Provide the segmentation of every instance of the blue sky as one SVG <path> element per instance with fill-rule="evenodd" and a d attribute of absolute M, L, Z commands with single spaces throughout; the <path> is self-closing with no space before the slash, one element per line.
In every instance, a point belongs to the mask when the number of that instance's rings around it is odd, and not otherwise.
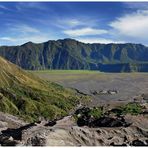
<path fill-rule="evenodd" d="M 0 2 L 0 45 L 19 45 L 29 41 L 33 42 L 38 43 L 50 40 L 54 40 L 66 38 L 72 38 L 83 42 L 90 43 L 123 43 L 128 42 L 137 43 L 141 43 L 148 46 L 148 2 L 143 3 L 137 2 L 130 2 L 132 3 L 124 2 L 39 2 Z"/>

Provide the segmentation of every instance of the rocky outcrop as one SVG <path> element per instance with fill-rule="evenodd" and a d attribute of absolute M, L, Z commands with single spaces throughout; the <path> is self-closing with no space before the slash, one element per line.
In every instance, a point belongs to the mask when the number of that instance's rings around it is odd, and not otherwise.
<path fill-rule="evenodd" d="M 6 113 L 0 112 L 0 126 L 0 130 L 3 130 L 1 128 L 3 128 L 7 129 L 8 127 L 11 128 L 16 128 L 26 125 L 27 123 L 22 120 L 21 120 L 17 117 Z"/>
<path fill-rule="evenodd" d="M 100 119 L 96 120 L 92 123 L 92 127 L 122 127 L 120 126 L 127 127 L 129 126 L 133 123 L 127 123 L 129 122 L 125 121 L 124 117 L 117 118 L 107 117 L 101 117 L 103 118 L 98 118 Z"/>
<path fill-rule="evenodd" d="M 124 118 L 118 118 L 106 117 L 102 117 L 100 118 L 95 120 L 90 118 L 89 119 L 83 118 L 79 118 L 77 122 L 78 126 L 82 126 L 97 127 L 122 127 L 120 126 L 126 127 L 131 125 L 133 123 L 128 123 L 127 120 L 126 122 Z"/>
<path fill-rule="evenodd" d="M 122 127 L 120 126 L 127 127 L 129 126 L 133 123 L 131 122 L 127 122 L 129 121 L 125 120 L 124 116 L 111 115 L 109 112 L 104 112 L 103 109 L 104 111 L 103 107 L 101 107 L 97 110 L 98 109 L 94 107 L 94 108 L 83 107 L 79 109 L 75 112 L 78 127 L 79 126 L 83 126 L 94 127 L 92 128 L 97 127 Z M 99 117 L 94 117 L 97 116 Z"/>
<path fill-rule="evenodd" d="M 107 146 L 114 145 L 118 146 L 127 145 L 133 145 L 133 141 L 138 139 L 138 140 L 143 142 L 146 146 L 147 145 L 147 141 L 146 143 L 147 138 L 146 135 L 143 134 L 144 131 L 141 129 L 137 127 L 131 126 L 132 127 L 123 128 L 125 127 L 111 128 L 93 128 L 95 129 L 84 127 L 73 127 L 71 134 L 75 137 L 76 140 L 80 139 L 79 142 L 80 145 L 95 146 Z"/>
<path fill-rule="evenodd" d="M 93 90 L 95 91 L 90 91 L 91 94 L 96 95 L 114 95 L 118 93 L 118 91 L 116 90 L 98 90 L 100 91 Z"/>
<path fill-rule="evenodd" d="M 73 127 L 63 128 L 55 128 L 48 130 L 44 130 L 40 130 L 40 132 L 32 134 L 32 136 L 28 138 L 24 144 L 27 145 L 33 145 L 60 146 L 108 146 L 112 145 L 116 146 L 129 145 L 134 145 L 144 146 L 148 145 L 147 140 L 147 136 L 148 132 L 144 130 L 134 126 L 126 127 L 128 128 L 123 127 L 109 128 L 93 128 L 85 127 L 71 126 Z"/>
<path fill-rule="evenodd" d="M 82 107 L 76 111 L 77 115 L 81 114 L 85 115 L 85 122 L 83 121 L 80 126 L 77 121 L 77 125 L 74 119 L 75 116 L 67 116 L 59 120 L 55 121 L 50 121 L 48 122 L 44 120 L 36 123 L 27 124 L 20 126 L 16 128 L 10 128 L 2 129 L 0 133 L 0 145 L 5 146 L 148 146 L 148 122 L 147 118 L 144 114 L 134 115 L 127 114 L 127 115 L 118 117 L 114 115 L 106 115 L 102 117 L 95 119 L 88 115 L 87 113 L 90 112 L 90 108 L 86 107 Z M 5 123 L 2 123 L 1 126 L 5 127 Z M 82 120 L 84 118 L 78 118 Z"/>
<path fill-rule="evenodd" d="M 17 129 L 10 129 L 3 131 L 0 135 L 0 144 L 4 146 L 13 146 L 17 145 L 28 146 L 112 146 L 129 146 L 127 145 L 136 146 L 147 146 L 148 144 L 148 133 L 147 129 L 142 128 L 135 125 L 131 125 L 127 127 L 122 126 L 108 127 L 99 127 L 91 128 L 86 126 L 80 127 L 76 125 L 74 125 L 73 118 L 69 116 L 60 120 L 53 126 L 45 126 L 42 124 L 36 123 L 38 124 L 29 124 L 25 126 L 21 127 Z"/>

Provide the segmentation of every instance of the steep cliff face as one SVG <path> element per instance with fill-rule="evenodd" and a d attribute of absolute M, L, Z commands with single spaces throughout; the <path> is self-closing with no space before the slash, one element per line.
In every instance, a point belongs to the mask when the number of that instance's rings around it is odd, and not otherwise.
<path fill-rule="evenodd" d="M 25 69 L 37 70 L 42 69 L 90 69 L 104 71 L 108 72 L 137 71 L 147 71 L 148 63 L 148 48 L 140 44 L 133 44 L 129 43 L 123 44 L 87 44 L 79 42 L 75 40 L 69 39 L 63 39 L 65 40 L 49 41 L 44 43 L 38 44 L 33 43 L 29 42 L 20 46 L 4 46 L 0 47 L 0 55 L 4 57 L 10 61 L 16 64 Z"/>

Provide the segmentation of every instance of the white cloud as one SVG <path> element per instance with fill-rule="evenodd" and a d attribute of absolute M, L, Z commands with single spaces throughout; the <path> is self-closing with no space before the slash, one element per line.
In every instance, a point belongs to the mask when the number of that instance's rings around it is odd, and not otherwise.
<path fill-rule="evenodd" d="M 38 34 L 40 35 L 26 36 L 20 40 L 20 42 L 21 44 L 26 42 L 31 41 L 37 43 L 39 43 L 44 42 L 49 40 L 49 37 L 44 34 Z"/>
<path fill-rule="evenodd" d="M 123 5 L 124 3 L 127 8 L 135 9 L 139 9 L 138 10 L 140 9 L 143 10 L 147 10 L 148 8 L 148 3 L 147 2 L 143 2 L 137 1 L 139 2 L 124 2 Z"/>
<path fill-rule="evenodd" d="M 63 23 L 64 24 L 68 25 L 70 27 L 75 27 L 79 25 L 83 25 L 84 24 L 80 21 L 76 19 L 72 19 L 68 20 L 64 20 Z"/>
<path fill-rule="evenodd" d="M 31 8 L 41 10 L 46 10 L 46 5 L 41 4 L 43 3 L 37 2 L 31 2 L 27 3 L 23 2 L 19 2 L 18 4 L 17 2 L 16 9 L 19 11 L 26 9 L 33 9 Z"/>
<path fill-rule="evenodd" d="M 130 37 L 132 39 L 139 39 L 139 41 L 142 40 L 147 40 L 148 30 L 148 10 L 143 10 L 138 11 L 136 13 L 128 14 L 124 16 L 119 18 L 111 23 L 110 25 L 113 29 L 115 35 L 116 32 L 120 37 L 125 37 L 123 38 Z"/>
<path fill-rule="evenodd" d="M 98 27 L 97 23 L 98 25 L 98 21 L 96 20 L 85 18 L 78 18 L 74 19 L 76 18 L 63 19 L 55 18 L 57 19 L 53 20 L 54 25 L 55 25 L 60 28 L 63 29 L 72 29 L 77 27 L 81 27 L 79 26 L 84 27 L 89 27 L 87 26 L 92 27 L 93 27 L 97 25 Z M 89 21 L 89 25 L 88 23 Z"/>
<path fill-rule="evenodd" d="M 37 43 L 44 42 L 50 39 L 48 33 L 46 32 L 41 32 L 40 30 L 25 24 L 15 25 L 16 26 L 9 24 L 7 24 L 9 35 L 10 36 L 1 36 L 0 38 L 2 46 L 3 45 L 19 45 L 24 43 L 30 41 Z M 10 27 L 11 25 L 11 29 Z"/>
<path fill-rule="evenodd" d="M 123 41 L 116 41 L 111 39 L 101 38 L 78 38 L 75 40 L 81 41 L 79 42 L 90 43 L 102 43 L 106 44 L 111 43 L 126 43 Z"/>
<path fill-rule="evenodd" d="M 96 35 L 105 34 L 109 32 L 106 30 L 100 29 L 96 29 L 88 27 L 86 28 L 76 29 L 64 30 L 63 33 L 69 36 L 74 37 L 81 36 L 92 35 Z"/>
<path fill-rule="evenodd" d="M 54 25 L 55 25 L 60 28 L 62 29 L 71 28 L 81 25 L 83 24 L 78 20 L 76 19 L 67 19 L 63 20 L 59 19 L 56 19 L 53 21 Z M 56 22 L 56 23 L 55 24 L 55 22 Z"/>
<path fill-rule="evenodd" d="M 0 40 L 8 41 L 12 42 L 16 41 L 16 39 L 9 37 L 0 37 Z"/>
<path fill-rule="evenodd" d="M 18 24 L 20 25 L 11 26 L 10 30 L 12 31 L 16 31 L 22 33 L 37 33 L 41 32 L 37 29 L 28 25 L 22 24 Z"/>
<path fill-rule="evenodd" d="M 1 5 L 0 4 L 0 9 L 9 10 L 9 8 L 5 7 L 7 6 Z"/>
<path fill-rule="evenodd" d="M 49 40 L 50 38 L 44 34 L 39 34 L 37 35 L 33 35 L 23 36 L 13 37 L 15 38 L 11 37 L 0 37 L 1 43 L 1 45 L 20 45 L 30 41 L 35 43 L 39 43 L 44 42 Z"/>

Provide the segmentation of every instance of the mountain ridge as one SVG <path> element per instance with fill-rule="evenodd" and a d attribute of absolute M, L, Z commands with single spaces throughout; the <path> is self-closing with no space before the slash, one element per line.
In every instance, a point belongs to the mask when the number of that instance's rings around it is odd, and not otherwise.
<path fill-rule="evenodd" d="M 98 70 L 106 72 L 129 72 L 134 71 L 147 72 L 148 66 L 148 47 L 141 44 L 125 43 L 116 44 L 114 43 L 107 44 L 93 43 L 92 44 L 88 43 L 83 43 L 76 40 L 67 38 L 68 39 L 51 40 L 42 43 L 38 43 L 28 42 L 22 45 L 18 46 L 0 46 L 0 55 L 4 57 L 8 60 L 16 64 L 25 69 L 33 70 L 54 69 L 75 69 Z"/>
<path fill-rule="evenodd" d="M 100 42 L 88 43 L 84 42 L 71 38 L 64 38 L 62 39 L 53 40 L 49 40 L 42 42 L 37 43 L 35 42 L 29 41 L 19 45 L 0 45 L 0 47 L 11 47 L 16 46 L 14 47 L 18 46 L 22 46 L 26 44 L 42 44 L 50 42 L 67 41 L 65 40 L 69 41 L 67 40 L 72 41 L 73 41 L 85 44 L 91 44 L 89 45 L 93 44 L 97 44 L 106 45 L 114 44 L 117 45 L 115 44 L 121 45 L 128 44 L 139 45 L 143 46 L 148 47 L 148 46 L 145 45 L 140 43 L 134 43 L 130 42 L 122 43 L 98 43 Z"/>

